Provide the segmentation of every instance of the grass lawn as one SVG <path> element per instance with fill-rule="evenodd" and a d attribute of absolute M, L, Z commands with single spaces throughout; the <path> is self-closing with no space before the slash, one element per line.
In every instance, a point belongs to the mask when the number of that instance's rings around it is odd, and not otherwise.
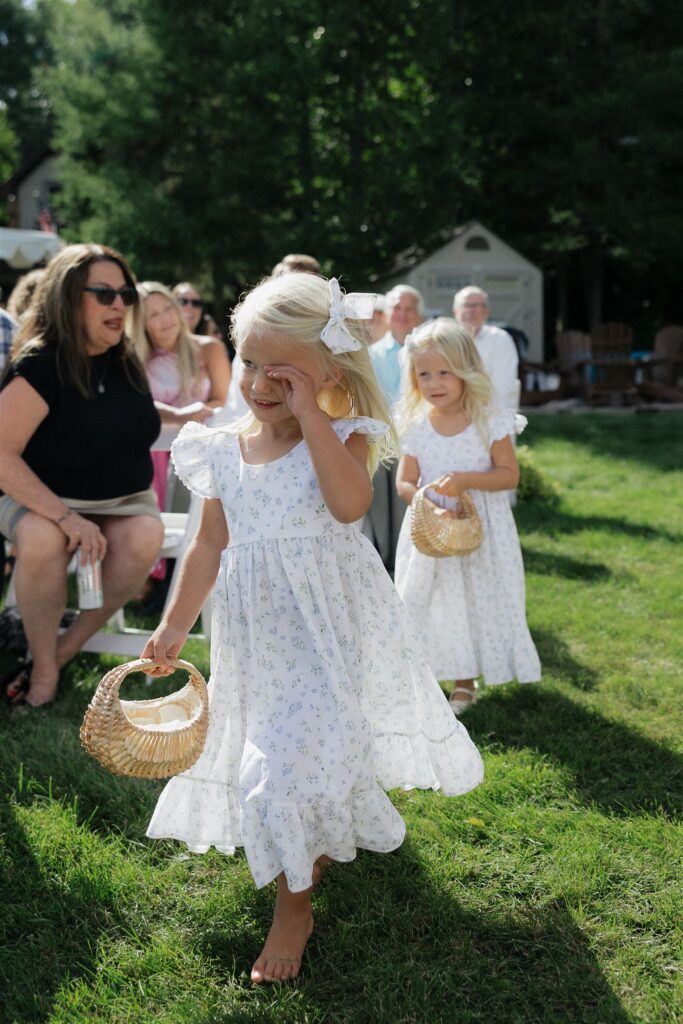
<path fill-rule="evenodd" d="M 683 414 L 532 416 L 525 439 L 539 464 L 562 485 L 562 504 L 553 510 L 531 504 L 516 509 L 527 569 L 528 617 L 545 671 L 542 685 L 489 690 L 464 719 L 486 760 L 486 783 L 457 801 L 414 791 L 391 794 L 409 826 L 404 848 L 386 857 L 361 852 L 353 865 L 333 867 L 316 897 L 317 924 L 299 981 L 286 988 L 252 989 L 247 976 L 270 922 L 273 889 L 255 890 L 243 857 L 188 856 L 178 844 L 148 842 L 143 834 L 161 785 L 111 778 L 79 748 L 78 726 L 99 676 L 112 661 L 84 655 L 65 672 L 64 694 L 52 710 L 26 716 L 0 709 L 0 880 L 0 1023 L 119 1024 L 245 1024 L 249 1022 L 487 1024 L 674 1022 L 683 1018 L 681 982 L 681 722 L 683 479 Z M 186 653 L 207 672 L 208 652 L 196 640 Z"/>

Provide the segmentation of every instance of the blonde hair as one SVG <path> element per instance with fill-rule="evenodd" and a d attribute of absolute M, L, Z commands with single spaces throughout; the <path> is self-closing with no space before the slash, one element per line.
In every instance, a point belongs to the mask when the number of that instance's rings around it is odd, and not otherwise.
<path fill-rule="evenodd" d="M 18 323 L 27 311 L 37 291 L 39 285 L 45 275 L 45 269 L 37 268 L 21 276 L 15 285 L 9 297 L 7 305 L 7 311 Z"/>
<path fill-rule="evenodd" d="M 318 405 L 331 419 L 365 416 L 382 421 L 391 427 L 387 435 L 368 439 L 368 469 L 372 475 L 381 461 L 390 460 L 397 452 L 396 436 L 388 405 L 374 372 L 368 352 L 369 335 L 364 321 L 345 319 L 344 325 L 362 347 L 353 351 L 335 354 L 321 341 L 321 333 L 330 317 L 330 296 L 327 280 L 309 273 L 292 271 L 280 276 L 266 278 L 245 297 L 234 310 L 231 321 L 232 337 L 238 353 L 249 336 L 273 333 L 291 339 L 292 345 L 305 346 L 314 354 L 323 373 L 339 376 L 339 383 L 332 389 L 319 391 Z M 256 419 L 250 414 L 234 425 L 237 432 L 252 432 L 256 426 Z"/>
<path fill-rule="evenodd" d="M 417 327 L 406 339 L 405 345 L 407 356 L 402 371 L 402 396 L 399 408 L 399 428 L 402 435 L 429 411 L 430 405 L 423 397 L 419 388 L 415 367 L 415 356 L 427 350 L 432 350 L 444 358 L 450 371 L 462 381 L 464 386 L 462 407 L 488 448 L 488 415 L 490 411 L 493 392 L 491 382 L 484 368 L 481 358 L 469 332 L 452 319 L 441 317 Z"/>
<path fill-rule="evenodd" d="M 125 285 L 135 291 L 136 285 L 135 279 L 124 258 L 109 247 L 91 243 L 67 245 L 50 261 L 36 292 L 23 317 L 12 345 L 9 362 L 14 363 L 45 348 L 53 348 L 56 352 L 57 370 L 61 384 L 72 384 L 85 398 L 94 396 L 90 362 L 87 352 L 89 341 L 82 316 L 82 292 L 87 283 L 89 268 L 94 263 L 109 262 L 118 266 L 123 274 Z M 137 389 L 147 390 L 146 378 L 129 336 L 123 332 L 121 345 L 117 352 L 129 380 Z M 136 298 L 128 313 L 127 323 L 135 327 L 139 314 L 140 300 Z"/>
<path fill-rule="evenodd" d="M 160 294 L 171 303 L 178 317 L 179 332 L 174 351 L 176 357 L 181 386 L 181 399 L 187 402 L 193 398 L 194 388 L 200 371 L 199 348 L 184 319 L 178 301 L 170 290 L 160 282 L 146 281 L 138 284 L 138 294 L 142 300 L 143 310 L 137 329 L 133 335 L 133 343 L 138 356 L 145 368 L 153 355 L 154 347 L 146 327 L 146 315 L 145 310 L 146 300 L 154 294 Z"/>

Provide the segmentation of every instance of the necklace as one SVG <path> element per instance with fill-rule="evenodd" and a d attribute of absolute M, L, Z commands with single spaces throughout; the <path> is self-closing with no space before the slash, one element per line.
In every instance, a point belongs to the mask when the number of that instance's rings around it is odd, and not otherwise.
<path fill-rule="evenodd" d="M 107 358 L 104 362 L 104 369 L 100 378 L 95 372 L 94 363 L 91 363 L 91 370 L 96 382 L 96 389 L 99 394 L 105 393 L 105 381 L 110 364 L 109 353 L 106 353 Z"/>

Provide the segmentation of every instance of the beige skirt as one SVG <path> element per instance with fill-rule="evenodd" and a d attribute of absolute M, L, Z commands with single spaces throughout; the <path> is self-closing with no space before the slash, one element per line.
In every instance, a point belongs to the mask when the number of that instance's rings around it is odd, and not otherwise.
<path fill-rule="evenodd" d="M 131 516 L 146 515 L 161 518 L 154 489 L 150 488 L 143 491 L 117 498 L 90 501 L 81 499 L 61 498 L 64 504 L 79 514 L 87 517 L 96 516 Z M 0 496 L 0 533 L 11 542 L 15 542 L 17 526 L 20 520 L 29 510 L 6 494 Z"/>

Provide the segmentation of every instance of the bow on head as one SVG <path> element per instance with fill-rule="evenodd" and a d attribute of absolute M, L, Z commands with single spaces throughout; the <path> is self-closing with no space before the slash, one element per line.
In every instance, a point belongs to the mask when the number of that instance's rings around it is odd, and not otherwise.
<path fill-rule="evenodd" d="M 337 354 L 360 349 L 362 345 L 350 332 L 344 324 L 344 318 L 352 319 L 369 320 L 373 316 L 376 295 L 371 293 L 351 293 L 343 296 L 337 278 L 331 278 L 328 284 L 330 299 L 330 317 L 321 333 L 321 339 L 333 354 Z"/>

